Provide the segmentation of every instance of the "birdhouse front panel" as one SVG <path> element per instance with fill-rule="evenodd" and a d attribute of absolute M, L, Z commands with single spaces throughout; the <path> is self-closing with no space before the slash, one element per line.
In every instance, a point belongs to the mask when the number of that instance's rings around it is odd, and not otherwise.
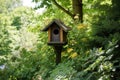
<path fill-rule="evenodd" d="M 60 30 L 59 26 L 55 25 L 54 24 L 52 28 L 51 26 L 51 42 L 60 42 Z"/>

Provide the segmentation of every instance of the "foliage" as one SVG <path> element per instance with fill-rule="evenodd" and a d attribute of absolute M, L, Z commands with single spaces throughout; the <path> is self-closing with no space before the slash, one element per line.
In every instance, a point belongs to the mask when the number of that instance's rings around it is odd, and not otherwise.
<path fill-rule="evenodd" d="M 107 49 L 106 50 L 102 50 L 102 48 L 97 49 L 93 48 L 95 49 L 89 51 L 89 53 L 85 54 L 88 56 L 85 56 L 85 57 L 81 55 L 83 57 L 85 58 L 83 58 L 75 59 L 76 60 L 81 61 L 80 63 L 76 65 L 76 63 L 75 65 L 76 67 L 74 68 L 78 68 L 76 69 L 80 71 L 81 72 L 77 72 L 75 78 L 74 76 L 73 80 L 79 79 L 82 80 L 86 79 L 84 80 L 93 80 L 91 79 L 100 80 L 98 79 L 106 80 L 110 80 L 111 75 L 112 77 L 111 71 L 114 71 L 115 68 L 113 67 L 113 63 L 111 62 L 110 61 L 113 55 L 112 52 L 113 54 L 113 50 L 117 47 L 113 44 L 116 44 L 116 42 L 111 45 L 108 45 Z"/>
<path fill-rule="evenodd" d="M 7 7 L 5 11 L 5 12 L 0 13 L 0 65 L 0 80 L 119 80 L 120 78 L 119 72 L 120 68 L 119 50 L 120 40 L 120 30 L 119 25 L 120 27 L 119 6 L 119 0 L 101 0 L 103 1 L 97 0 L 84 0 L 83 2 L 84 19 L 84 23 L 80 23 L 76 20 L 74 21 L 66 14 L 60 10 L 54 5 L 51 5 L 51 0 L 34 0 L 32 0 L 37 2 L 40 1 L 41 5 L 39 6 L 42 7 L 47 6 L 46 11 L 42 14 L 37 13 L 36 11 L 30 8 L 24 7 L 19 7 L 12 9 L 9 13 L 5 14 L 9 11 Z M 62 20 L 66 25 L 72 27 L 72 31 L 69 32 L 67 38 L 68 36 L 68 44 L 63 47 L 62 56 L 62 61 L 59 65 L 55 65 L 55 56 L 54 51 L 52 47 L 47 46 L 47 33 L 40 32 L 41 29 L 50 22 L 50 21 L 55 18 Z M 58 0 L 58 1 L 63 7 L 67 7 L 71 10 L 71 1 L 67 2 Z M 8 2 L 7 4 L 13 4 L 9 2 Z M 6 6 L 8 6 L 5 4 L 1 4 Z M 3 0 L 1 0 L 2 3 Z M 2 8 L 1 6 L 0 9 Z"/>
<path fill-rule="evenodd" d="M 5 11 L 5 13 L 9 11 L 9 12 L 13 10 L 15 8 L 19 6 L 21 6 L 21 0 L 10 0 L 12 1 L 8 0 L 0 0 L 1 5 L 0 8 L 0 13 L 4 13 Z"/>
<path fill-rule="evenodd" d="M 64 80 L 71 80 L 72 77 L 76 71 L 73 69 L 72 64 L 73 66 L 73 62 L 71 59 L 70 61 L 63 63 L 62 63 L 57 66 L 56 67 L 53 71 L 51 71 L 50 77 L 47 79 L 46 80 L 48 80 L 48 79 L 51 80 L 57 80 L 55 79 Z"/>
<path fill-rule="evenodd" d="M 50 8 L 48 7 L 53 7 L 53 0 L 45 0 L 47 1 L 43 0 L 34 0 L 32 1 L 38 3 L 35 8 L 41 8 L 45 7 Z M 60 4 L 61 5 L 64 7 L 68 7 L 66 8 L 70 9 L 71 1 L 69 0 L 68 2 L 64 1 L 57 0 Z"/>
<path fill-rule="evenodd" d="M 8 17 L 2 14 L 0 14 L 0 26 L 1 24 L 0 29 L 1 27 L 0 32 L 0 39 L 1 37 L 0 42 L 0 55 L 6 54 L 10 52 L 10 48 L 9 45 L 11 41 L 10 42 L 9 36 L 8 29 L 7 31 L 8 25 L 8 24 L 10 24 L 5 22 L 10 20 L 6 18 Z M 4 17 L 3 18 L 3 16 L 4 16 Z"/>
<path fill-rule="evenodd" d="M 97 22 L 92 22 L 92 27 L 93 25 L 92 29 L 93 33 L 92 31 L 93 41 L 96 45 L 94 45 L 94 46 L 106 48 L 106 47 L 108 43 L 108 42 L 112 40 L 113 41 L 117 40 L 118 48 L 115 49 L 113 53 L 113 57 L 112 57 L 111 61 L 113 64 L 113 65 L 117 71 L 120 69 L 119 66 L 120 68 L 119 63 L 119 58 L 118 60 L 119 54 L 119 46 L 120 38 L 118 36 L 120 35 L 119 31 L 120 33 L 120 27 L 119 29 L 120 24 L 119 19 L 120 21 L 120 17 L 117 16 L 119 16 L 118 12 L 119 14 L 120 10 L 118 10 L 118 8 L 120 5 L 117 3 L 120 1 L 116 0 L 111 0 L 110 2 L 106 3 L 102 3 L 98 5 L 99 6 L 95 8 L 99 9 L 98 8 L 101 10 L 101 14 L 99 14 L 100 16 L 98 18 Z M 116 75 L 116 71 L 112 71 L 114 72 L 110 72 L 113 73 L 113 77 L 110 79 L 115 79 L 115 80 L 119 79 L 119 73 L 118 71 Z M 106 6 L 105 7 L 105 8 L 102 7 Z"/>

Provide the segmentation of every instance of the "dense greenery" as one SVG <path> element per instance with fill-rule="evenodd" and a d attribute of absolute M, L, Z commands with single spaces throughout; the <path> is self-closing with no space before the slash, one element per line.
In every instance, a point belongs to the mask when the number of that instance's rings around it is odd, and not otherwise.
<path fill-rule="evenodd" d="M 119 0 L 83 0 L 83 10 L 84 14 L 83 16 L 84 22 L 82 23 L 76 19 L 72 19 L 70 15 L 67 14 L 51 2 L 55 0 L 32 0 L 38 3 L 35 9 L 28 8 L 21 5 L 20 0 L 1 0 L 2 5 L 0 7 L 0 80 L 120 80 L 120 54 L 119 56 L 120 48 L 120 7 Z M 62 56 L 62 62 L 56 66 L 55 62 L 55 56 L 54 51 L 52 47 L 47 45 L 47 33 L 41 32 L 40 30 L 51 21 L 54 19 L 58 19 L 63 21 L 67 25 L 73 28 L 68 34 L 68 44 L 63 47 Z M 57 0 L 57 2 L 65 8 L 72 12 L 72 0 L 65 1 Z M 46 10 L 43 14 L 40 14 L 35 10 L 44 6 Z"/>

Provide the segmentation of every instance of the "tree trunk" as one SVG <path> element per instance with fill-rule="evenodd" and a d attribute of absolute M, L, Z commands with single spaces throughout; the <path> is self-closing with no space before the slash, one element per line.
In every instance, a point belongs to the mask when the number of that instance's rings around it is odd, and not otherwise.
<path fill-rule="evenodd" d="M 81 24 L 83 21 L 83 17 L 82 4 L 82 0 L 72 0 L 72 2 L 73 12 L 75 16 L 74 15 L 74 19 L 76 19 L 80 20 Z"/>
<path fill-rule="evenodd" d="M 73 13 L 72 13 L 68 10 L 64 8 L 59 4 L 58 4 L 56 0 L 52 0 L 55 5 L 64 12 L 70 16 L 75 20 L 79 20 L 82 24 L 83 20 L 83 16 L 82 5 L 82 0 L 72 0 Z"/>

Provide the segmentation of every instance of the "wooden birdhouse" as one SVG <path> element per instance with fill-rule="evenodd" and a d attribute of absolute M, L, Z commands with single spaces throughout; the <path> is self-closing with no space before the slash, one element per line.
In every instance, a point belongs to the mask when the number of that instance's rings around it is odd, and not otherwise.
<path fill-rule="evenodd" d="M 71 31 L 71 28 L 66 26 L 64 23 L 59 20 L 54 20 L 48 24 L 42 31 L 48 31 L 48 45 L 65 45 L 67 42 L 67 33 L 70 29 Z"/>

